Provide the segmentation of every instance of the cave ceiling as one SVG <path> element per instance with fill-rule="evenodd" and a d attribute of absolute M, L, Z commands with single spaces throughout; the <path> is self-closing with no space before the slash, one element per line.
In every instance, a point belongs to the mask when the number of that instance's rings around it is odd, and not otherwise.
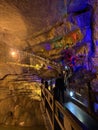
<path fill-rule="evenodd" d="M 21 54 L 18 57 L 21 58 L 23 63 L 24 58 L 26 55 L 26 61 L 28 65 L 28 58 L 27 53 L 31 54 L 31 53 L 37 56 L 43 57 L 43 58 L 55 61 L 61 60 L 63 56 L 63 51 L 68 43 L 73 43 L 69 45 L 72 47 L 83 38 L 83 36 L 79 28 L 75 22 L 75 21 L 70 23 L 66 18 L 67 17 L 66 10 L 67 12 L 66 4 L 66 0 L 0 0 L 0 76 L 4 75 L 7 73 L 14 73 L 21 72 L 23 66 L 19 67 L 19 63 L 17 67 L 15 67 L 15 64 L 11 64 L 12 60 L 10 54 L 11 50 L 15 50 Z M 67 11 L 69 11 L 69 13 L 77 11 L 85 8 L 87 4 L 85 0 L 81 0 L 85 2 L 83 7 L 82 4 L 79 0 L 75 0 L 79 2 L 75 5 L 73 1 L 69 1 L 71 8 Z M 78 4 L 81 4 L 81 9 L 80 7 L 79 9 Z M 9 64 L 5 61 L 10 61 L 10 64 Z M 20 59 L 13 59 L 17 61 Z M 74 7 L 78 7 L 75 11 L 76 8 Z M 32 60 L 34 60 L 34 56 Z M 68 2 L 67 5 L 69 4 Z M 2 68 L 7 68 L 5 69 Z"/>
<path fill-rule="evenodd" d="M 0 55 L 0 75 L 8 73 L 10 73 L 11 68 L 16 74 L 17 70 L 20 70 L 19 67 L 15 67 L 17 68 L 16 71 L 14 66 L 10 64 L 11 65 L 5 64 L 4 60 L 5 61 L 6 61 L 10 58 L 8 56 L 11 50 L 27 51 L 31 53 L 33 52 L 38 55 L 40 54 L 36 52 L 40 51 L 39 50 L 43 51 L 43 42 L 44 44 L 47 40 L 49 43 L 49 40 L 54 38 L 54 34 L 53 34 L 51 39 L 51 36 L 50 31 L 51 31 L 57 22 L 61 20 L 63 15 L 64 15 L 65 9 L 64 1 L 62 0 L 61 1 L 55 0 L 0 0 Z M 49 54 L 46 52 L 46 56 L 48 56 L 50 55 L 50 51 Z M 45 54 L 45 51 L 43 55 L 41 54 L 42 58 Z M 39 44 L 38 45 L 38 46 L 35 45 Z M 5 69 L 2 68 L 7 68 Z M 14 67 L 14 71 L 13 69 Z"/>
<path fill-rule="evenodd" d="M 66 22 L 66 19 L 63 18 L 66 12 L 66 8 L 63 0 L 57 1 L 59 0 L 20 0 L 1 0 L 0 3 L 0 44 L 4 44 L 2 46 L 5 44 L 9 48 L 24 50 L 30 50 L 35 53 L 38 52 L 49 51 L 52 49 L 55 49 L 54 45 L 56 41 L 60 38 L 61 40 L 63 35 L 65 35 L 67 30 L 69 29 L 70 31 L 70 26 L 71 26 L 69 22 Z M 47 52 L 47 54 L 49 57 L 51 52 L 49 52 L 49 56 Z M 50 43 L 54 43 L 54 44 L 51 45 Z M 53 52 L 55 50 L 51 51 Z"/>
<path fill-rule="evenodd" d="M 37 35 L 48 30 L 49 26 L 51 27 L 52 26 L 59 20 L 63 12 L 64 8 L 64 4 L 63 0 L 60 1 L 56 0 L 53 1 L 49 0 L 20 0 L 0 0 L 0 41 L 4 42 L 4 43 L 8 44 L 8 46 L 23 48 L 28 47 L 29 43 L 31 45 L 37 44 L 33 42 L 32 43 L 26 42 L 33 39 L 38 36 Z M 40 40 L 39 41 L 40 43 Z"/>

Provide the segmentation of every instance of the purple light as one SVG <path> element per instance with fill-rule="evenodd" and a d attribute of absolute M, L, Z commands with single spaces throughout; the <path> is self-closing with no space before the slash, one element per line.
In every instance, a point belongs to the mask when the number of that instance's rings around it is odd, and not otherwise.
<path fill-rule="evenodd" d="M 52 69 L 51 66 L 47 66 L 48 69 Z"/>
<path fill-rule="evenodd" d="M 50 49 L 51 51 L 51 47 L 50 43 L 46 43 L 45 45 L 45 49 L 49 51 Z"/>

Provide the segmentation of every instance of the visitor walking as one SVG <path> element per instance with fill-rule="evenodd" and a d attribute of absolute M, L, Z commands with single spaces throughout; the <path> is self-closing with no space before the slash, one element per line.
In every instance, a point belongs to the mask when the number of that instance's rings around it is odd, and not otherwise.
<path fill-rule="evenodd" d="M 55 91 L 56 91 L 55 95 L 57 99 L 58 100 L 63 103 L 65 102 L 64 97 L 64 92 L 65 88 L 63 75 L 59 74 L 59 77 L 56 79 L 55 84 Z"/>

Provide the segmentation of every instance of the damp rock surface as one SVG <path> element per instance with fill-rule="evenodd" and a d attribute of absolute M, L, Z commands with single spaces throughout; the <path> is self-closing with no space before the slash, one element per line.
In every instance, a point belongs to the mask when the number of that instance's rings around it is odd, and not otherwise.
<path fill-rule="evenodd" d="M 42 130 L 46 129 L 45 126 L 44 121 L 42 116 L 42 112 L 40 108 L 40 98 L 37 92 L 40 91 L 40 87 L 39 84 L 35 83 L 23 82 L 19 82 L 15 84 L 16 83 L 9 83 L 8 85 L 8 82 L 4 80 L 5 83 L 3 85 L 3 82 L 1 87 L 0 85 L 0 124 L 8 128 L 9 126 L 12 127 L 13 125 L 13 129 L 10 130 L 13 130 L 15 125 L 15 127 L 31 127 L 33 128 L 34 126 L 34 130 L 37 129 L 39 129 L 41 127 L 44 129 Z M 11 95 L 11 93 L 9 93 L 9 87 L 10 85 L 14 85 L 14 90 Z M 30 90 L 31 90 L 31 94 L 30 92 L 29 94 L 25 87 L 25 85 L 28 85 Z M 17 90 L 16 92 L 15 85 L 17 86 Z M 4 129 L 3 128 L 1 129 L 2 126 L 0 126 L 0 130 Z M 34 88 L 34 93 L 33 91 Z M 39 98 L 34 98 L 37 97 Z"/>
<path fill-rule="evenodd" d="M 30 99 L 23 96 L 24 97 L 20 96 L 17 96 L 17 99 L 15 103 L 12 96 L 11 98 L 5 100 L 5 101 L 0 102 L 0 124 L 9 125 L 25 126 L 29 126 L 38 125 L 44 124 L 43 119 L 41 115 L 40 106 L 40 102 L 35 100 L 36 101 L 32 101 L 32 103 Z M 22 101 L 22 100 L 26 100 L 27 104 L 27 106 L 24 104 L 20 105 Z"/>

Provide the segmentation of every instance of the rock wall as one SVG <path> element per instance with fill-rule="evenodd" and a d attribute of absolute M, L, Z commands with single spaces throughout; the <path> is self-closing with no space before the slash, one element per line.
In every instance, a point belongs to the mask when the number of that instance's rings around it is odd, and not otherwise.
<path fill-rule="evenodd" d="M 6 77 L 6 79 L 1 82 L 0 83 L 0 124 L 7 125 L 26 126 L 33 126 L 42 125 L 43 123 L 43 117 L 42 119 L 40 108 L 41 92 L 39 84 L 35 82 L 29 83 L 25 81 L 26 82 L 19 82 L 15 83 L 10 81 L 14 78 L 17 78 L 17 76 L 8 76 L 10 77 Z M 36 121 L 37 119 L 37 123 Z"/>
<path fill-rule="evenodd" d="M 93 34 L 95 46 L 95 55 L 93 59 L 95 69 L 97 70 L 97 74 L 98 72 L 98 1 L 97 0 L 93 3 L 94 13 L 94 21 L 93 26 L 94 32 L 93 30 L 94 36 Z"/>
<path fill-rule="evenodd" d="M 8 57 L 11 50 L 11 49 L 15 50 L 20 49 L 18 50 L 23 50 L 27 47 L 29 47 L 35 44 L 36 44 L 36 42 L 32 42 L 31 45 L 27 40 L 31 38 L 36 34 L 41 31 L 47 29 L 47 26 L 52 26 L 55 22 L 59 20 L 63 14 L 65 12 L 63 12 L 65 8 L 64 2 L 63 0 L 59 1 L 57 0 L 53 1 L 49 0 L 29 0 L 31 1 L 25 0 L 0 0 L 0 50 L 1 48 L 0 55 L 0 75 L 1 77 L 5 75 L 6 74 L 12 73 L 14 72 L 21 73 L 21 66 L 20 68 L 16 66 L 11 68 L 8 64 L 4 64 L 3 62 L 7 61 L 9 57 Z M 12 58 L 13 57 L 10 57 L 10 61 Z M 17 71 L 18 70 L 20 71 Z"/>
<path fill-rule="evenodd" d="M 25 96 L 17 96 L 9 98 L 4 101 L 4 100 L 0 102 L 0 124 L 9 125 L 25 126 L 31 126 L 37 124 L 36 121 L 36 115 L 39 115 L 39 119 L 37 120 L 40 120 L 40 115 L 38 113 L 37 109 L 39 109 L 40 105 L 39 107 L 40 103 L 38 101 L 34 101 L 30 100 L 31 99 Z"/>
<path fill-rule="evenodd" d="M 82 41 L 78 43 L 77 41 L 77 44 L 76 49 L 77 49 L 79 53 L 79 50 L 81 55 L 81 50 L 80 48 L 84 46 L 84 52 L 82 50 L 82 55 L 85 55 L 84 53 L 87 52 L 86 53 L 86 62 L 87 60 L 86 65 L 88 70 L 92 70 L 92 71 L 94 70 L 95 72 L 95 66 L 98 66 L 97 58 L 96 57 L 97 57 L 97 53 L 98 32 L 97 28 L 98 28 L 97 22 L 98 16 L 97 17 L 98 9 L 98 4 L 97 0 L 86 0 L 88 1 L 80 0 L 82 1 L 77 0 L 69 1 L 69 0 L 67 1 L 68 11 L 68 20 L 72 23 L 77 25 L 80 29 L 83 35 L 83 37 Z M 95 58 L 93 58 L 94 56 L 95 55 Z M 76 5 L 75 3 L 76 1 Z"/>

